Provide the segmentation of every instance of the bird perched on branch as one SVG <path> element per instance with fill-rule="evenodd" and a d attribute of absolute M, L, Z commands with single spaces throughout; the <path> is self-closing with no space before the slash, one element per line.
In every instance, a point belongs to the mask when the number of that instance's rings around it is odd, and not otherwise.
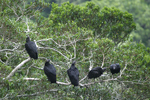
<path fill-rule="evenodd" d="M 100 67 L 97 67 L 93 68 L 93 69 L 89 71 L 88 76 L 89 79 L 93 78 L 97 78 L 97 77 L 101 76 L 106 69 L 107 68 L 103 68 L 103 69 Z"/>
<path fill-rule="evenodd" d="M 26 39 L 25 48 L 30 57 L 30 58 L 37 59 L 38 59 L 38 53 L 37 48 L 35 42 L 31 41 L 29 35 Z"/>
<path fill-rule="evenodd" d="M 119 63 L 115 63 L 117 64 L 111 64 L 110 69 L 110 70 L 112 74 L 112 75 L 116 73 L 119 73 L 120 71 L 120 67 Z"/>
<path fill-rule="evenodd" d="M 73 61 L 71 66 L 67 71 L 67 73 L 71 82 L 71 84 L 75 85 L 73 86 L 78 86 L 79 84 L 79 72 L 77 68 L 75 66 L 76 61 L 74 61 L 74 63 Z"/>
<path fill-rule="evenodd" d="M 50 62 L 49 58 L 45 63 L 44 69 L 44 73 L 45 73 L 48 79 L 51 83 L 56 83 L 56 71 L 55 67 L 51 64 L 48 62 Z"/>

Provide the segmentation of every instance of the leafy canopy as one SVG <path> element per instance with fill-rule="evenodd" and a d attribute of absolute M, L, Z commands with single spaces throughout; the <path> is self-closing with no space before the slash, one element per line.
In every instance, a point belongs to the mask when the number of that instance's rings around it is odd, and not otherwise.
<path fill-rule="evenodd" d="M 51 13 L 49 17 L 49 20 L 52 20 L 54 25 L 64 24 L 68 22 L 68 20 L 71 21 L 75 21 L 78 26 L 79 27 L 83 27 L 93 31 L 93 34 L 97 37 L 101 38 L 106 37 L 112 39 L 116 42 L 118 42 L 125 41 L 128 37 L 131 31 L 135 29 L 136 28 L 135 24 L 133 20 L 132 14 L 125 12 L 120 11 L 120 10 L 113 7 L 111 8 L 105 7 L 102 9 L 100 9 L 100 7 L 95 5 L 94 3 L 86 3 L 88 4 L 84 7 L 74 5 L 68 2 L 67 3 L 63 3 L 62 6 L 59 7 L 57 4 L 53 3 L 52 5 L 52 9 Z"/>

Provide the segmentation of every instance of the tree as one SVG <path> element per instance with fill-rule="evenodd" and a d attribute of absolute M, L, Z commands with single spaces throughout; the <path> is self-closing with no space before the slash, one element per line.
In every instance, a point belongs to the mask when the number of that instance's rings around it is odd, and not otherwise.
<path fill-rule="evenodd" d="M 125 40 L 129 35 L 131 31 L 135 29 L 135 24 L 133 21 L 132 15 L 127 12 L 122 12 L 119 10 L 115 8 L 111 8 L 105 7 L 100 11 L 100 8 L 93 3 L 88 3 L 86 7 L 73 6 L 75 5 L 68 3 L 67 3 L 65 3 L 60 7 L 59 8 L 57 4 L 53 4 L 52 7 L 56 8 L 52 10 L 50 15 L 49 18 L 51 20 L 57 25 L 60 23 L 67 23 L 68 20 L 73 21 L 75 21 L 79 27 L 82 27 L 87 28 L 91 30 L 93 30 L 94 35 L 96 35 L 96 37 L 101 37 L 99 38 L 106 37 L 113 39 L 115 42 L 119 42 Z"/>
<path fill-rule="evenodd" d="M 133 42 L 131 38 L 127 38 L 130 33 L 126 32 L 127 28 L 125 28 L 124 23 L 131 31 L 136 28 L 132 19 L 132 15 L 127 12 L 122 12 L 115 8 L 109 8 L 105 7 L 104 9 L 97 8 L 93 3 L 89 3 L 86 7 L 75 6 L 71 4 L 66 3 L 59 7 L 54 4 L 52 6 L 52 12 L 48 18 L 44 18 L 41 14 L 38 9 L 33 9 L 40 5 L 48 5 L 43 2 L 35 2 L 28 4 L 24 2 L 18 2 L 16 1 L 12 2 L 8 0 L 0 4 L 6 4 L 5 9 L 1 11 L 1 15 L 6 11 L 12 11 L 12 13 L 5 13 L 1 22 L 2 26 L 0 36 L 1 40 L 0 41 L 1 45 L 0 46 L 0 67 L 0 98 L 3 99 L 68 99 L 72 100 L 77 99 L 101 99 L 105 100 L 130 98 L 131 99 L 149 99 L 149 91 L 150 67 L 149 69 L 150 61 L 150 49 L 145 47 L 143 44 Z M 120 20 L 122 21 L 127 20 L 123 23 L 123 27 L 119 32 L 119 27 L 113 32 L 109 34 L 109 28 L 105 27 L 110 25 L 111 23 L 111 27 L 117 27 L 117 21 L 112 20 L 113 24 L 108 21 L 109 24 L 105 23 L 104 26 L 100 26 L 101 30 L 102 30 L 106 30 L 105 35 L 103 31 L 102 38 L 94 34 L 98 29 L 95 23 L 93 25 L 86 19 L 93 19 L 93 22 L 99 20 L 97 16 L 95 18 L 94 16 L 90 17 L 90 15 L 84 16 L 86 11 L 91 12 L 91 15 L 96 15 L 102 16 L 108 12 L 107 17 L 108 19 L 111 16 L 110 11 L 115 11 L 114 16 L 121 15 Z M 121 67 L 121 71 L 119 75 L 114 75 L 113 79 L 111 78 L 111 74 L 109 69 L 106 70 L 101 77 L 96 79 L 95 82 L 87 79 L 87 75 L 89 70 L 97 66 L 105 67 L 109 67 L 112 63 L 119 63 Z M 30 59 L 24 48 L 26 33 L 31 37 L 31 40 L 35 40 L 35 42 L 38 46 L 39 58 L 36 60 Z M 44 73 L 43 69 L 46 58 L 51 59 L 51 63 L 56 67 L 57 75 L 57 84 L 50 84 L 47 79 Z M 75 59 L 77 61 L 76 66 L 79 71 L 79 84 L 81 88 L 73 88 L 70 83 L 67 74 L 67 70 Z M 82 19 L 78 20 L 74 14 L 69 18 L 70 11 L 68 11 L 68 8 L 73 11 L 78 9 L 77 15 L 80 15 Z M 16 14 L 18 15 L 20 10 L 23 11 L 32 11 L 32 13 L 20 13 L 20 18 L 15 15 L 15 12 L 19 12 Z M 122 34 L 127 34 L 122 40 Z M 23 10 L 20 7 L 28 7 Z M 66 19 L 64 16 L 60 16 L 66 13 Z M 116 35 L 117 30 L 120 34 Z M 12 8 L 8 6 L 12 4 Z M 93 9 L 97 9 L 94 13 Z M 104 11 L 104 13 L 100 13 L 98 12 Z M 107 21 L 106 17 L 103 21 Z M 113 33 L 114 37 L 110 37 Z M 86 24 L 82 23 L 86 21 Z M 19 5 L 24 4 L 24 6 Z M 86 20 L 84 18 L 85 16 Z"/>
<path fill-rule="evenodd" d="M 99 6 L 101 10 L 102 9 L 106 6 L 107 7 L 115 7 L 122 11 L 126 11 L 132 14 L 133 15 L 133 19 L 136 24 L 136 30 L 133 30 L 131 33 L 132 37 L 133 35 L 133 40 L 139 43 L 140 42 L 144 43 L 148 48 L 150 45 L 149 43 L 150 39 L 150 34 L 149 36 L 150 31 L 149 27 L 150 27 L 148 22 L 150 21 L 149 14 L 150 9 L 149 5 L 148 5 L 150 1 L 148 0 L 121 0 L 117 1 L 119 0 L 106 0 L 108 1 L 104 0 L 93 0 L 95 4 Z M 80 6 L 84 6 L 88 3 L 81 3 Z"/>

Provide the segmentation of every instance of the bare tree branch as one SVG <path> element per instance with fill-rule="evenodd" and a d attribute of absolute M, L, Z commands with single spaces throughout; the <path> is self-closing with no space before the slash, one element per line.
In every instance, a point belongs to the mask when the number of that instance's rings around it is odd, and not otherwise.
<path fill-rule="evenodd" d="M 13 49 L 4 49 L 0 50 L 0 52 L 8 51 L 12 52 L 19 48 L 20 45 L 16 45 Z"/>
<path fill-rule="evenodd" d="M 124 69 L 120 72 L 120 76 L 119 76 L 120 78 L 126 68 L 127 66 L 127 65 L 126 63 Z"/>
<path fill-rule="evenodd" d="M 25 22 L 27 26 L 27 31 L 25 31 L 26 33 L 30 32 L 30 29 L 28 23 L 28 18 L 26 16 L 26 21 Z"/>
<path fill-rule="evenodd" d="M 53 48 L 47 47 L 39 47 L 39 49 L 49 49 L 53 50 L 57 52 L 67 59 L 68 60 L 70 59 L 59 51 Z"/>
<path fill-rule="evenodd" d="M 57 81 L 56 83 L 58 84 L 65 85 L 70 85 L 72 83 L 66 83 Z"/>
<path fill-rule="evenodd" d="M 81 82 L 87 78 L 87 75 L 79 81 L 80 82 Z"/>
<path fill-rule="evenodd" d="M 3 51 L 10 51 L 13 52 L 15 49 L 2 49 L 2 50 L 0 50 L 0 52 L 3 52 Z M 16 48 L 17 49 L 17 48 Z"/>
<path fill-rule="evenodd" d="M 91 59 L 93 56 L 93 54 L 91 50 L 90 52 L 91 56 L 89 58 L 90 65 L 89 68 L 89 72 L 93 67 L 93 61 L 91 61 Z"/>
<path fill-rule="evenodd" d="M 101 69 L 104 65 L 105 57 L 103 53 L 103 61 L 101 67 Z"/>
<path fill-rule="evenodd" d="M 0 58 L 0 62 L 4 64 L 5 64 L 1 59 Z"/>
<path fill-rule="evenodd" d="M 37 44 L 36 40 L 34 40 L 35 44 L 38 49 L 39 46 Z"/>
<path fill-rule="evenodd" d="M 38 81 L 42 79 L 36 78 L 23 78 L 23 80 L 25 80 L 30 81 L 28 80 L 34 81 Z"/>
<path fill-rule="evenodd" d="M 43 68 L 35 67 L 37 66 L 31 66 L 33 67 L 40 70 L 43 70 Z"/>
<path fill-rule="evenodd" d="M 31 60 L 31 58 L 29 58 L 23 61 L 17 66 L 13 69 L 11 73 L 5 78 L 8 79 L 12 76 L 13 76 L 15 72 L 27 62 Z"/>

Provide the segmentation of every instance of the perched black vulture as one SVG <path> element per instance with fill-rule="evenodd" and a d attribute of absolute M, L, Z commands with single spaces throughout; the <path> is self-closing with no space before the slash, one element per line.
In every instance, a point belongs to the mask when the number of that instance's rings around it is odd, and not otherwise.
<path fill-rule="evenodd" d="M 35 42 L 31 41 L 30 42 L 30 38 L 29 35 L 26 39 L 25 47 L 27 52 L 31 58 L 38 59 L 38 53 L 37 48 Z"/>
<path fill-rule="evenodd" d="M 113 64 L 110 66 L 110 70 L 112 74 L 112 75 L 116 73 L 119 73 L 120 71 L 120 67 L 119 63 L 115 63 L 117 64 Z"/>
<path fill-rule="evenodd" d="M 48 79 L 51 83 L 56 83 L 56 71 L 55 67 L 51 64 L 50 63 L 49 64 L 50 60 L 47 60 L 45 63 L 44 69 L 44 73 L 45 73 Z"/>
<path fill-rule="evenodd" d="M 67 71 L 67 73 L 71 82 L 71 84 L 75 85 L 73 86 L 78 86 L 79 84 L 79 72 L 77 68 L 75 66 L 76 61 L 74 61 L 71 66 Z"/>
<path fill-rule="evenodd" d="M 101 76 L 106 69 L 107 68 L 103 68 L 103 69 L 100 67 L 97 67 L 93 68 L 93 69 L 89 71 L 88 76 L 89 79 L 93 78 L 97 78 L 97 77 Z"/>

